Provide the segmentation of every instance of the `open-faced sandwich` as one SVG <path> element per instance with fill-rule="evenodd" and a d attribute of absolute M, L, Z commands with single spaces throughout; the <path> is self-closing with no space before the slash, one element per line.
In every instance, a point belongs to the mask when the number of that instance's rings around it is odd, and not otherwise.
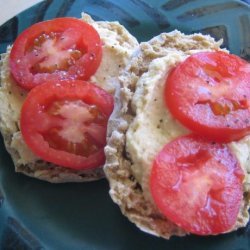
<path fill-rule="evenodd" d="M 250 195 L 250 71 L 249 63 L 221 49 L 221 41 L 216 42 L 213 38 L 201 34 L 185 35 L 177 31 L 169 33 L 163 33 L 147 42 L 141 43 L 127 68 L 120 77 L 121 86 L 120 97 L 120 102 L 116 104 L 108 124 L 108 141 L 105 150 L 106 157 L 105 172 L 110 184 L 110 194 L 115 203 L 119 205 L 123 214 L 143 231 L 166 238 L 176 235 L 181 236 L 188 234 L 211 235 L 230 232 L 246 225 L 249 218 L 248 212 Z"/>
<path fill-rule="evenodd" d="M 29 176 L 52 182 L 75 182 L 95 180 L 104 176 L 102 167 L 105 161 L 104 148 L 106 141 L 106 131 L 107 121 L 113 109 L 113 95 L 119 84 L 117 80 L 119 73 L 125 66 L 132 52 L 138 45 L 137 41 L 123 26 L 116 22 L 93 21 L 90 16 L 83 14 L 82 19 L 70 18 L 60 18 L 35 24 L 20 34 L 14 43 L 1 58 L 0 115 L 0 128 L 6 147 L 12 158 L 15 166 L 15 170 Z"/>

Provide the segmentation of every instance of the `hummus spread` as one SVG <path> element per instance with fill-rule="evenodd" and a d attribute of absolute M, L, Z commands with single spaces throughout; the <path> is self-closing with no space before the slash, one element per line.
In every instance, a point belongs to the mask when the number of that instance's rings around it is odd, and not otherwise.
<path fill-rule="evenodd" d="M 134 176 L 141 185 L 144 195 L 147 199 L 153 201 L 149 191 L 149 177 L 153 161 L 164 145 L 179 136 L 191 133 L 190 131 L 184 127 L 171 115 L 164 102 L 163 93 L 166 79 L 169 71 L 173 67 L 184 60 L 190 54 L 199 52 L 199 50 L 193 50 L 188 52 L 176 51 L 170 49 L 167 56 L 155 59 L 149 64 L 148 71 L 143 74 L 138 80 L 135 93 L 132 100 L 132 107 L 136 115 L 130 125 L 126 135 L 126 149 L 132 162 L 131 170 L 132 170 Z M 250 173 L 250 135 L 238 141 L 229 143 L 229 146 L 239 161 L 245 173 L 244 187 L 244 191 L 249 191 L 250 179 L 248 173 Z"/>

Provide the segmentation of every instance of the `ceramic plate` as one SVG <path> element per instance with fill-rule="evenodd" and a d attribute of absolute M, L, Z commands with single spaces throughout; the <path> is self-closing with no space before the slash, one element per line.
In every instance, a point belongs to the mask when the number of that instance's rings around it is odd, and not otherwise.
<path fill-rule="evenodd" d="M 248 227 L 229 234 L 213 237 L 207 237 L 189 236 L 181 238 L 174 237 L 167 241 L 142 232 L 121 215 L 119 208 L 112 202 L 108 194 L 108 182 L 104 180 L 91 183 L 75 184 L 51 184 L 14 173 L 14 167 L 10 158 L 5 149 L 1 139 L 0 147 L 0 249 L 93 249 L 97 250 L 110 249 L 187 249 L 198 250 L 203 249 L 208 250 L 245 250 L 250 249 L 250 231 Z M 217 39 L 224 38 L 223 46 L 244 58 L 250 61 L 250 15 L 249 0 L 240 1 L 224 0 L 205 1 L 197 0 L 122 0 L 68 0 L 64 1 L 56 0 L 47 0 L 23 12 L 0 27 L 0 53 L 4 52 L 7 45 L 12 43 L 20 32 L 32 24 L 36 22 L 61 16 L 71 16 L 80 17 L 81 10 L 87 12 L 96 20 L 118 20 L 140 41 L 145 41 L 161 32 L 178 29 L 186 33 L 200 32 L 211 35 Z"/>

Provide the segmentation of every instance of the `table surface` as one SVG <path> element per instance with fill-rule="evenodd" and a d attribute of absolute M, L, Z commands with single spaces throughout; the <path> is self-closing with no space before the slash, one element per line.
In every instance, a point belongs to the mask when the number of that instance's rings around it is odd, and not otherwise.
<path fill-rule="evenodd" d="M 0 16 L 0 25 L 1 25 L 8 20 L 13 17 L 17 14 L 35 4 L 42 1 L 43 0 L 7 0 L 9 1 L 4 0 L 0 0 L 0 6 L 4 6 Z"/>

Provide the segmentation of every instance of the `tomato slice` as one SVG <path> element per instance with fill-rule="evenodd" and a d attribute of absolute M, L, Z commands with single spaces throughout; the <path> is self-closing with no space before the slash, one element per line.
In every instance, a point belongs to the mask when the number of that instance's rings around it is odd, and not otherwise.
<path fill-rule="evenodd" d="M 167 78 L 164 96 L 168 107 L 173 116 L 185 126 L 194 132 L 220 142 L 227 142 L 239 139 L 250 133 L 250 64 L 236 56 L 222 52 L 202 52 L 190 56 L 183 62 L 173 69 Z"/>
<path fill-rule="evenodd" d="M 156 157 L 154 161 L 150 178 L 150 187 L 152 195 L 156 205 L 163 214 L 177 225 L 189 232 L 200 235 L 218 234 L 230 230 L 235 224 L 243 196 L 243 183 L 244 174 L 236 158 L 226 145 L 209 142 L 195 135 L 188 135 L 176 139 L 165 146 Z"/>
<path fill-rule="evenodd" d="M 22 107 L 20 123 L 22 135 L 26 143 L 33 152 L 44 160 L 61 166 L 79 170 L 93 168 L 101 166 L 105 162 L 104 149 L 106 142 L 106 132 L 108 119 L 113 109 L 113 97 L 108 93 L 94 84 L 78 80 L 58 81 L 60 82 L 50 81 L 40 85 L 30 91 Z"/>
<path fill-rule="evenodd" d="M 19 35 L 14 44 L 10 54 L 10 65 L 11 73 L 16 82 L 23 88 L 29 90 L 36 86 L 49 80 L 65 80 L 70 79 L 87 80 L 95 73 L 101 61 L 102 53 L 102 44 L 98 33 L 92 26 L 78 19 L 66 17 L 64 18 L 59 18 L 34 24 Z"/>

